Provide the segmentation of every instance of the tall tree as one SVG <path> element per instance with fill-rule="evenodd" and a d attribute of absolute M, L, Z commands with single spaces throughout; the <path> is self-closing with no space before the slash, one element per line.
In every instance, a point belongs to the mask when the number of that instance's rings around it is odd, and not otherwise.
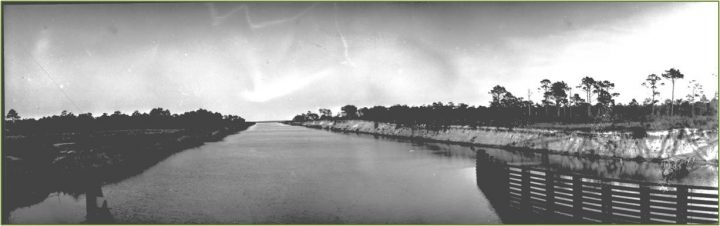
<path fill-rule="evenodd" d="M 567 93 L 570 89 L 567 84 L 563 81 L 559 81 L 552 84 L 551 89 L 551 94 L 556 105 L 557 109 L 557 115 L 558 119 L 560 116 L 560 110 L 562 105 L 567 105 L 567 99 L 568 95 Z"/>
<path fill-rule="evenodd" d="M 501 106 L 504 107 L 508 108 L 511 107 L 520 107 L 520 103 L 522 102 L 522 98 L 518 98 L 514 96 L 511 92 L 506 92 L 501 101 Z"/>
<path fill-rule="evenodd" d="M 675 102 L 674 95 L 675 80 L 684 78 L 684 74 L 682 74 L 679 70 L 674 68 L 670 68 L 670 69 L 666 71 L 661 76 L 667 79 L 670 79 L 672 83 L 671 103 L 670 116 L 674 115 L 674 105 L 673 103 Z"/>
<path fill-rule="evenodd" d="M 655 74 L 651 74 L 647 76 L 646 81 L 641 84 L 651 90 L 651 103 L 650 101 L 651 108 L 651 112 L 654 116 L 655 112 L 655 103 L 659 102 L 656 98 L 660 93 L 660 92 L 656 90 L 658 89 L 658 85 L 664 85 L 664 83 L 660 82 L 661 78 Z"/>
<path fill-rule="evenodd" d="M 689 102 L 696 102 L 697 100 L 695 99 L 703 95 L 704 95 L 703 89 L 702 85 L 695 80 L 691 80 L 689 83 L 688 88 L 689 88 L 691 92 L 686 96 Z"/>
<path fill-rule="evenodd" d="M 694 118 L 695 107 L 694 107 L 699 97 L 704 96 L 703 90 L 702 89 L 702 85 L 695 80 L 691 80 L 689 83 L 688 88 L 692 91 L 687 96 L 687 98 L 690 104 L 691 108 L 691 116 L 693 116 Z M 704 101 L 703 104 L 704 106 Z"/>
<path fill-rule="evenodd" d="M 501 106 L 501 102 L 504 98 L 504 96 L 508 93 L 506 89 L 503 86 L 497 85 L 493 87 L 493 89 L 488 93 L 492 95 L 492 100 L 490 106 L 493 107 L 499 107 Z"/>
<path fill-rule="evenodd" d="M 544 100 L 543 101 L 543 105 L 548 105 L 552 102 L 550 102 L 550 98 L 552 97 L 551 87 L 552 83 L 549 79 L 544 79 L 539 83 L 541 83 L 541 87 L 538 89 L 542 91 Z"/>
<path fill-rule="evenodd" d="M 569 99 L 570 104 L 574 106 L 577 106 L 581 104 L 585 103 L 585 99 L 581 98 L 579 94 L 575 93 Z"/>
<path fill-rule="evenodd" d="M 588 103 L 587 112 L 588 117 L 592 117 L 591 110 L 591 103 L 593 91 L 596 81 L 591 77 L 587 76 L 583 78 L 582 79 L 580 85 L 576 86 L 586 92 L 586 99 Z"/>
<path fill-rule="evenodd" d="M 332 111 L 329 109 L 321 108 L 320 107 L 319 112 L 321 115 L 321 119 L 328 119 L 332 117 Z"/>
<path fill-rule="evenodd" d="M 6 118 L 10 120 L 10 121 L 14 123 L 15 121 L 20 119 L 21 118 L 17 112 L 14 109 L 10 109 L 6 115 Z"/>
<path fill-rule="evenodd" d="M 552 95 L 550 91 L 551 86 L 552 82 L 548 79 L 544 79 L 540 81 L 541 85 L 538 89 L 542 92 L 543 96 L 543 100 L 541 102 L 542 104 L 545 108 L 545 115 L 547 118 L 548 112 L 548 108 L 551 103 L 550 99 Z"/>
<path fill-rule="evenodd" d="M 357 118 L 357 107 L 353 105 L 346 105 L 341 108 L 341 109 L 343 116 L 348 119 L 353 119 Z"/>
<path fill-rule="evenodd" d="M 597 81 L 595 85 L 594 90 L 597 94 L 597 98 L 598 104 L 601 108 L 598 111 L 598 116 L 603 120 L 612 120 L 612 116 L 611 113 L 613 108 L 611 106 L 615 105 L 615 100 L 612 98 L 619 96 L 619 93 L 613 93 L 612 90 L 615 86 L 615 84 L 605 80 L 603 81 Z"/>
<path fill-rule="evenodd" d="M 309 121 L 314 121 L 319 119 L 319 116 L 316 114 L 310 111 L 309 111 L 304 115 L 306 115 L 306 119 Z"/>
<path fill-rule="evenodd" d="M 595 90 L 594 90 L 597 94 L 598 95 L 597 99 L 598 103 L 602 104 L 604 106 L 614 105 L 615 102 L 613 98 L 619 96 L 619 93 L 612 93 L 612 89 L 616 88 L 615 87 L 615 84 L 606 80 L 602 81 L 597 81 L 595 84 Z"/>

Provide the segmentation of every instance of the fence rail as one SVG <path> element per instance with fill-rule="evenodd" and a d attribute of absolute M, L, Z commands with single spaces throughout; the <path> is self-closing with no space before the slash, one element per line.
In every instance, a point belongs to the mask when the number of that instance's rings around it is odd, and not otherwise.
<path fill-rule="evenodd" d="M 718 188 L 714 187 L 667 184 L 641 182 L 626 180 L 590 177 L 577 174 L 556 172 L 524 166 L 517 166 L 507 165 L 507 193 L 511 208 L 535 213 L 547 216 L 564 217 L 568 218 L 575 222 L 622 223 L 677 223 L 682 224 L 691 223 L 718 224 Z"/>

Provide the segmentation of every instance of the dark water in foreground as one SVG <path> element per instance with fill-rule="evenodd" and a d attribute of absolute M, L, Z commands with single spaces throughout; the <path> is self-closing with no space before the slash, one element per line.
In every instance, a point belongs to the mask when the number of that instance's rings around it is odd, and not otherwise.
<path fill-rule="evenodd" d="M 246 131 L 227 137 L 222 141 L 183 151 L 168 158 L 139 175 L 117 183 L 102 186 L 102 192 L 115 223 L 353 223 L 454 224 L 458 223 L 473 224 L 501 223 L 495 212 L 477 185 L 475 175 L 475 154 L 468 148 L 463 148 L 463 153 L 448 154 L 434 146 L 382 139 L 374 139 L 370 136 L 347 135 L 279 124 L 258 124 Z M 85 194 L 76 197 L 61 193 L 54 193 L 41 203 L 12 211 L 9 217 L 10 223 L 80 223 L 86 220 L 86 205 Z"/>
<path fill-rule="evenodd" d="M 717 166 L 693 167 L 687 175 L 677 178 L 663 178 L 664 169 L 661 163 L 627 161 L 608 159 L 589 159 L 564 155 L 545 154 L 516 150 L 468 147 L 457 145 L 415 142 L 356 134 L 345 134 L 278 124 L 257 124 L 246 131 L 226 137 L 223 141 L 208 144 L 173 155 L 137 176 L 119 182 L 98 187 L 104 196 L 93 201 L 100 207 L 105 200 L 114 223 L 165 223 L 248 224 L 253 223 L 310 224 L 333 223 L 366 224 L 385 223 L 408 224 L 482 224 L 503 223 L 477 183 L 495 183 L 476 179 L 476 151 L 482 151 L 495 158 L 514 164 L 528 164 L 560 171 L 580 173 L 602 177 L 712 186 L 717 186 Z M 11 211 L 9 218 L 10 223 L 81 223 L 88 221 L 85 195 L 74 196 L 62 193 L 54 193 L 40 203 Z M 106 222 L 102 218 L 95 223 Z"/>

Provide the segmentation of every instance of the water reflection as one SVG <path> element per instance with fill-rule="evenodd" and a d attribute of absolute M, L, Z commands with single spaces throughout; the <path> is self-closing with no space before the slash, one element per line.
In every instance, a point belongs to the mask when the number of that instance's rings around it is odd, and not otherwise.
<path fill-rule="evenodd" d="M 492 207 L 476 185 L 474 151 L 468 148 L 450 150 L 442 145 L 390 141 L 280 125 L 259 125 L 253 130 L 227 137 L 224 141 L 210 144 L 172 156 L 139 175 L 117 183 L 102 185 L 102 191 L 87 192 L 89 200 L 94 193 L 96 201 L 81 199 L 80 203 L 65 201 L 60 205 L 51 198 L 39 204 L 12 212 L 11 223 L 78 223 L 91 221 L 96 211 L 109 209 L 113 222 L 127 224 L 180 224 L 193 223 L 226 224 L 316 224 L 320 223 L 375 224 L 489 224 L 501 222 Z M 36 217 L 50 212 L 55 216 L 41 221 Z M 108 208 L 103 208 L 102 197 L 107 198 Z"/>
<path fill-rule="evenodd" d="M 86 219 L 85 223 L 100 224 L 105 224 L 114 222 L 112 215 L 108 206 L 108 203 L 103 194 L 101 186 L 99 182 L 89 184 L 85 193 L 86 207 Z"/>
<path fill-rule="evenodd" d="M 491 186 L 504 184 L 497 171 L 487 167 L 486 161 L 478 161 L 476 152 L 505 163 L 537 165 L 575 171 L 585 170 L 604 175 L 620 177 L 638 174 L 644 179 L 655 176 L 638 173 L 653 165 L 640 167 L 624 162 L 608 162 L 518 150 L 490 148 L 413 141 L 357 134 L 343 134 L 305 128 L 271 124 L 263 124 L 243 133 L 227 137 L 224 141 L 210 144 L 172 156 L 136 176 L 111 184 L 94 183 L 78 189 L 79 198 L 74 199 L 65 194 L 50 198 L 30 207 L 17 209 L 10 214 L 10 223 L 158 223 L 173 224 L 196 223 L 226 224 L 331 223 L 366 224 L 474 224 L 513 223 L 513 214 L 502 209 L 504 198 Z"/>
<path fill-rule="evenodd" d="M 47 196 L 45 200 L 35 205 L 27 207 L 22 207 L 12 211 L 11 214 L 5 215 L 7 222 L 13 224 L 74 224 L 79 223 L 102 224 L 107 224 L 115 222 L 111 213 L 109 205 L 102 191 L 101 183 L 89 180 L 80 184 L 71 191 L 62 191 L 51 193 Z"/>
<path fill-rule="evenodd" d="M 476 151 L 476 183 L 478 188 L 488 199 L 488 200 L 503 223 L 523 223 L 518 221 L 517 217 L 514 217 L 513 210 L 509 208 L 507 193 L 504 187 L 507 183 L 507 179 L 504 174 L 499 172 L 496 165 L 497 161 L 495 158 L 489 155 L 481 149 Z"/>
<path fill-rule="evenodd" d="M 436 155 L 450 157 L 475 158 L 475 150 L 481 150 L 496 159 L 508 163 L 518 165 L 529 165 L 559 171 L 579 173 L 591 176 L 619 179 L 626 179 L 660 183 L 669 183 L 718 187 L 718 165 L 687 165 L 687 171 L 682 175 L 673 175 L 670 166 L 665 162 L 639 161 L 616 158 L 582 157 L 577 155 L 559 154 L 516 148 L 502 148 L 482 147 L 467 145 L 437 143 L 421 141 L 414 141 L 406 139 L 376 136 L 352 133 L 358 136 L 374 137 L 375 139 L 390 140 L 397 142 L 409 142 L 416 146 L 425 146 Z"/>
<path fill-rule="evenodd" d="M 534 165 L 543 168 L 564 172 L 570 172 L 579 173 L 590 176 L 619 179 L 626 179 L 660 183 L 670 183 L 709 186 L 717 186 L 717 166 L 710 165 L 698 166 L 690 166 L 686 175 L 675 177 L 668 177 L 668 167 L 662 162 L 642 161 L 638 161 L 610 158 L 590 158 L 571 155 L 550 154 L 546 152 L 532 152 L 525 150 L 502 149 L 492 148 L 483 148 L 488 154 L 507 163 L 516 164 Z"/>

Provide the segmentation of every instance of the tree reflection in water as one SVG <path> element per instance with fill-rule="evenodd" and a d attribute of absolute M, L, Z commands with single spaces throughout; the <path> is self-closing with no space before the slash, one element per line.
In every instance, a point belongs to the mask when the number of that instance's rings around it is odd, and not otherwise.
<path fill-rule="evenodd" d="M 114 222 L 112 215 L 109 210 L 108 203 L 103 194 L 100 182 L 95 181 L 88 184 L 85 191 L 86 199 L 86 221 L 83 223 L 102 224 L 106 224 Z"/>

